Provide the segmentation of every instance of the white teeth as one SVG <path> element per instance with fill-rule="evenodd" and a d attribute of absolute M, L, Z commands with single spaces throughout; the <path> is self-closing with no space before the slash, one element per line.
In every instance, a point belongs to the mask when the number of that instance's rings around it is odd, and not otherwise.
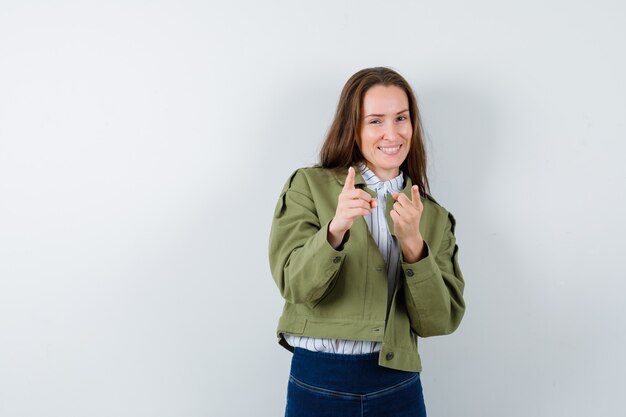
<path fill-rule="evenodd" d="M 394 153 L 398 151 L 400 147 L 401 146 L 396 146 L 398 147 L 380 147 L 379 149 L 384 152 L 387 153 Z"/>

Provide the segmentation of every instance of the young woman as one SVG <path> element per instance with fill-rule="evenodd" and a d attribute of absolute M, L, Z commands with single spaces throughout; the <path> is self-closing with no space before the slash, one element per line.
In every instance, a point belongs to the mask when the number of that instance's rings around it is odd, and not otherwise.
<path fill-rule="evenodd" d="M 293 352 L 287 395 L 286 416 L 328 416 L 341 417 L 364 416 L 426 416 L 420 376 L 422 368 L 417 348 L 418 337 L 449 334 L 459 326 L 465 310 L 463 295 L 464 281 L 458 264 L 454 217 L 429 195 L 422 127 L 415 97 L 408 82 L 396 72 L 387 68 L 368 68 L 355 73 L 343 88 L 333 123 L 322 148 L 319 166 L 298 169 L 288 178 L 276 205 L 270 237 L 269 254 L 272 275 L 285 301 L 277 332 L 279 343 Z"/>

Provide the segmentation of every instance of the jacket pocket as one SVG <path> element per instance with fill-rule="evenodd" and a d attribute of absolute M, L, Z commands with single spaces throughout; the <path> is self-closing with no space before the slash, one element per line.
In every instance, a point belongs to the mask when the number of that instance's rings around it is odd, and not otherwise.
<path fill-rule="evenodd" d="M 333 291 L 336 285 L 337 280 L 341 278 L 338 275 L 332 282 L 323 295 L 319 299 L 312 303 L 311 304 L 311 309 L 315 309 L 323 300 L 327 298 L 329 294 Z"/>
<path fill-rule="evenodd" d="M 279 324 L 279 333 L 285 333 L 297 335 L 303 334 L 307 323 L 307 319 L 303 317 L 293 317 L 289 318 L 281 318 Z"/>

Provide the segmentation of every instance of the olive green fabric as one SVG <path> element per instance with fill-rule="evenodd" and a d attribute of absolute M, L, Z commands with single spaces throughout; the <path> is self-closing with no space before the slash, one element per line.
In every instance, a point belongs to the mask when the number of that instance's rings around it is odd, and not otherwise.
<path fill-rule="evenodd" d="M 455 218 L 431 197 L 422 197 L 424 209 L 420 220 L 420 231 L 425 241 L 427 255 L 416 263 L 406 263 L 401 257 L 400 278 L 393 297 L 389 316 L 386 318 L 387 296 L 387 274 L 384 260 L 362 217 L 357 218 L 338 251 L 327 242 L 327 228 L 336 211 L 337 197 L 341 193 L 347 170 L 332 171 L 317 167 L 297 169 L 288 179 L 280 195 L 275 209 L 269 241 L 269 256 L 271 272 L 285 303 L 277 328 L 278 341 L 287 349 L 293 350 L 279 334 L 284 333 L 320 338 L 383 341 L 378 364 L 395 369 L 420 372 L 422 367 L 417 347 L 418 336 L 423 337 L 449 334 L 459 326 L 465 310 L 463 295 L 464 281 L 458 262 L 458 247 L 454 233 Z M 368 189 L 360 173 L 356 169 L 355 186 L 363 189 L 375 197 L 374 191 Z M 396 239 L 389 212 L 393 205 L 393 199 L 388 195 L 387 220 L 391 234 Z M 411 179 L 405 175 L 404 193 L 411 199 Z"/>

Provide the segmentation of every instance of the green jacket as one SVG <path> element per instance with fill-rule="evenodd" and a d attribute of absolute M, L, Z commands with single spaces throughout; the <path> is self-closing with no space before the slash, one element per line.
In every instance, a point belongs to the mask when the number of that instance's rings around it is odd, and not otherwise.
<path fill-rule="evenodd" d="M 401 270 L 388 317 L 386 317 L 388 284 L 385 262 L 362 217 L 356 219 L 341 250 L 336 250 L 327 242 L 327 228 L 336 211 L 337 199 L 342 189 L 347 170 L 335 171 L 315 167 L 298 169 L 290 176 L 281 193 L 275 209 L 269 241 L 269 256 L 271 272 L 285 302 L 277 330 L 278 342 L 287 349 L 293 350 L 279 334 L 286 333 L 311 337 L 382 341 L 382 349 L 379 355 L 379 365 L 400 370 L 420 372 L 422 368 L 417 346 L 417 336 L 425 337 L 452 333 L 458 326 L 464 314 L 465 306 L 463 297 L 464 281 L 457 261 L 458 249 L 454 233 L 455 219 L 448 211 L 429 197 L 422 197 L 424 209 L 420 221 L 420 231 L 425 241 L 427 253 L 419 262 L 408 263 L 401 259 Z M 375 192 L 368 189 L 357 168 L 354 184 L 375 196 Z M 394 232 L 389 212 L 393 204 L 392 196 L 387 196 L 387 222 L 392 236 Z M 411 199 L 411 179 L 405 175 L 404 193 Z"/>

